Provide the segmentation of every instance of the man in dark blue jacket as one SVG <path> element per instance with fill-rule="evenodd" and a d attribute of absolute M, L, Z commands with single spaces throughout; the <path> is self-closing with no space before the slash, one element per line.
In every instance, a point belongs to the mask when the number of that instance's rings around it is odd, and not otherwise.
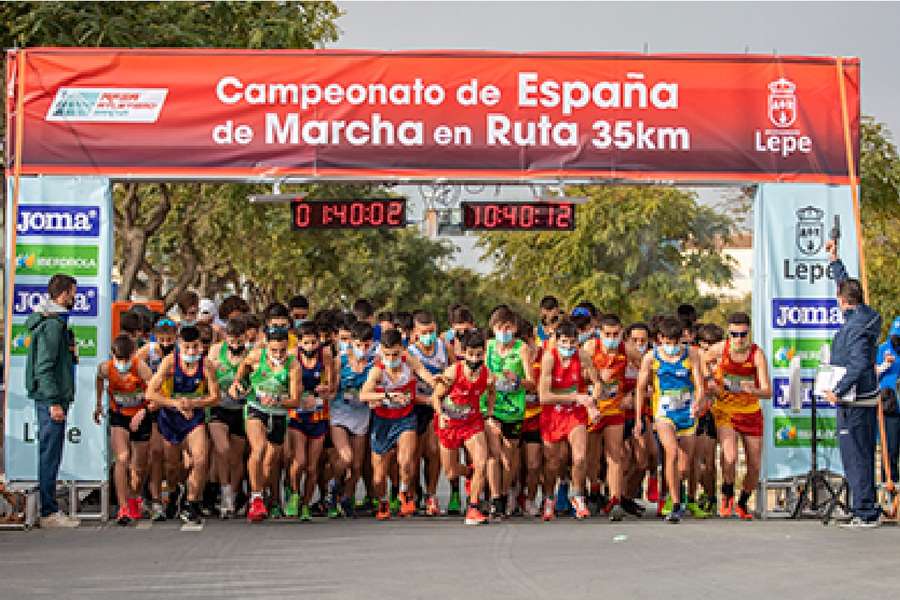
<path fill-rule="evenodd" d="M 837 299 L 844 316 L 844 323 L 832 341 L 831 364 L 846 368 L 846 373 L 831 392 L 826 392 L 827 401 L 837 405 L 837 426 L 841 456 L 851 495 L 852 526 L 874 526 L 878 524 L 880 508 L 876 501 L 874 462 L 877 418 L 878 380 L 875 368 L 875 361 L 882 320 L 879 313 L 864 303 L 863 291 L 859 280 L 848 277 L 846 269 L 837 255 L 837 244 L 830 239 L 826 246 L 837 286 Z"/>

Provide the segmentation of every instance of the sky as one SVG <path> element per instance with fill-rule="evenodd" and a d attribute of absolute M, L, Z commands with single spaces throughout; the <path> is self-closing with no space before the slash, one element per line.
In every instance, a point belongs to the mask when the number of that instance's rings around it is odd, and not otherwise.
<path fill-rule="evenodd" d="M 900 135 L 900 70 L 897 63 L 900 52 L 900 2 L 457 2 L 350 2 L 337 2 L 345 14 L 337 21 L 342 33 L 339 40 L 329 47 L 352 49 L 406 50 L 413 49 L 475 49 L 521 51 L 580 51 L 753 53 L 808 55 L 855 56 L 861 59 L 861 105 L 863 113 L 886 123 L 891 131 Z M 490 263 L 481 260 L 471 238 L 451 238 L 459 248 L 458 263 L 483 271 L 491 269 Z M 716 189 L 697 190 L 702 202 L 716 203 L 727 190 Z M 417 189 L 397 190 L 408 195 L 414 204 L 422 199 Z M 503 196 L 521 194 L 523 190 L 504 190 Z"/>

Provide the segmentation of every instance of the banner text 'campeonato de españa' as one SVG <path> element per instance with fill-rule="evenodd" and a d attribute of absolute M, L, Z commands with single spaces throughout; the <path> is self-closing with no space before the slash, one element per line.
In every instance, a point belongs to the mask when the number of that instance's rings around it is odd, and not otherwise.
<path fill-rule="evenodd" d="M 23 174 L 88 174 L 215 177 L 298 176 L 425 179 L 439 177 L 464 179 L 607 178 L 695 181 L 766 181 L 849 182 L 846 146 L 852 148 L 854 169 L 858 160 L 859 60 L 853 59 L 743 55 L 544 54 L 444 51 L 400 52 L 344 51 L 263 51 L 191 49 L 26 49 Z M 8 120 L 12 132 L 15 111 L 16 53 L 8 54 Z"/>

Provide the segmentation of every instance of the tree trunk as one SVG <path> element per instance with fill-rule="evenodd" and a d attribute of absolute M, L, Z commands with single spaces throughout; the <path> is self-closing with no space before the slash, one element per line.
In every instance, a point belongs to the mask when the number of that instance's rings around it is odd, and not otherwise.
<path fill-rule="evenodd" d="M 125 186 L 126 194 L 123 203 L 124 211 L 115 210 L 114 216 L 117 228 L 123 237 L 124 260 L 121 273 L 122 281 L 118 294 L 118 300 L 130 300 L 136 286 L 138 273 L 143 270 L 147 272 L 143 267 L 146 262 L 147 241 L 164 223 L 171 207 L 170 192 L 167 184 L 159 184 L 161 199 L 145 222 L 140 222 L 140 209 L 141 199 L 138 184 L 130 183 Z"/>

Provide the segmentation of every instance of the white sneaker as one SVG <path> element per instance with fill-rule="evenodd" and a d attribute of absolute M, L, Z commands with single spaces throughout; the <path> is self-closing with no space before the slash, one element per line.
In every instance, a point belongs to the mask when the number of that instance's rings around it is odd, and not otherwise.
<path fill-rule="evenodd" d="M 39 524 L 41 528 L 74 528 L 80 526 L 80 520 L 68 516 L 59 511 L 48 516 L 40 518 Z"/>
<path fill-rule="evenodd" d="M 535 501 L 526 499 L 525 508 L 525 513 L 529 516 L 533 518 L 538 517 L 541 513 L 541 508 L 539 504 Z"/>
<path fill-rule="evenodd" d="M 880 518 L 870 521 L 866 521 L 858 517 L 853 517 L 849 522 L 843 523 L 839 526 L 848 529 L 857 529 L 876 528 L 881 525 Z"/>
<path fill-rule="evenodd" d="M 229 518 L 234 515 L 235 509 L 234 503 L 235 499 L 231 486 L 227 485 L 222 487 L 220 512 L 223 519 Z"/>

